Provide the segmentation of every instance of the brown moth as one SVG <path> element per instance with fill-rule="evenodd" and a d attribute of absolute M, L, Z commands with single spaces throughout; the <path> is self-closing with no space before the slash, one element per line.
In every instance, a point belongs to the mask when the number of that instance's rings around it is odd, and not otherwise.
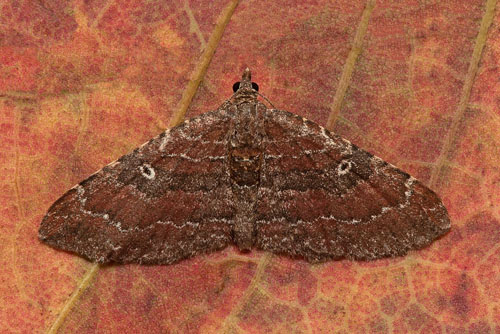
<path fill-rule="evenodd" d="M 235 94 L 216 110 L 188 120 L 166 131 L 97 172 L 71 189 L 53 204 L 42 221 L 39 232 L 39 239 L 56 248 L 76 253 L 97 262 L 168 264 L 203 253 L 211 253 L 234 243 L 242 252 L 253 248 L 296 257 L 302 257 L 311 262 L 339 259 L 369 260 L 404 255 L 410 250 L 423 248 L 450 230 L 450 223 L 446 209 L 436 194 L 413 177 L 313 122 L 290 112 L 268 108 L 258 100 L 257 84 L 251 82 L 250 70 L 245 69 L 241 82 L 234 85 Z"/>

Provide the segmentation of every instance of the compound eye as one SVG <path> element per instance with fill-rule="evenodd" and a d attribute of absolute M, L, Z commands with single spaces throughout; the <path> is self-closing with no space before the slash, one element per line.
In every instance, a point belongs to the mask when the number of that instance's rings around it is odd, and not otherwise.
<path fill-rule="evenodd" d="M 233 85 L 232 90 L 233 88 L 233 92 L 235 92 L 239 89 L 240 83 L 241 82 L 235 82 Z"/>
<path fill-rule="evenodd" d="M 255 91 L 259 91 L 259 87 L 258 84 L 257 84 L 254 82 L 252 82 L 252 87 Z"/>

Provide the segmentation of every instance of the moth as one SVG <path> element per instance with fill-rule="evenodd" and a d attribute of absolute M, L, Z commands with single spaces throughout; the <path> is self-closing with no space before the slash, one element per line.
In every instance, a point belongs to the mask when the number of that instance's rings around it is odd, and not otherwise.
<path fill-rule="evenodd" d="M 450 230 L 450 222 L 446 209 L 436 194 L 413 177 L 306 118 L 282 110 L 270 109 L 259 100 L 258 86 L 251 81 L 251 73 L 247 67 L 240 81 L 233 86 L 234 95 L 216 110 L 188 120 L 166 131 L 108 165 L 69 190 L 50 207 L 40 226 L 39 239 L 53 247 L 75 253 L 98 263 L 123 263 L 168 264 L 203 253 L 215 252 L 233 243 L 242 251 L 249 251 L 253 248 L 316 262 L 341 259 L 368 260 L 405 255 L 409 251 L 423 248 Z"/>

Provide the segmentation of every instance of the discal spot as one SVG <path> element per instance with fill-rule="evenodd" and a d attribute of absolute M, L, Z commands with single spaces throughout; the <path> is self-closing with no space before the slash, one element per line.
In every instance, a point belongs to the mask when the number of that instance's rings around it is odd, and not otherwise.
<path fill-rule="evenodd" d="M 351 170 L 352 167 L 354 163 L 350 160 L 342 160 L 338 166 L 337 169 L 337 173 L 339 176 L 342 175 L 348 174 Z"/>
<path fill-rule="evenodd" d="M 155 172 L 153 168 L 148 164 L 144 164 L 138 168 L 140 169 L 142 175 L 146 178 L 150 180 L 156 179 L 155 178 Z"/>

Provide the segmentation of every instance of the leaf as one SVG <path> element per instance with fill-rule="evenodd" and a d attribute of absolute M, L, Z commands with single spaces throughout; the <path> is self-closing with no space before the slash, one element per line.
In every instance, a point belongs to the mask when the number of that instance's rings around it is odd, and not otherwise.
<path fill-rule="evenodd" d="M 0 60 L 1 211 L 0 228 L 0 333 L 106 333 L 133 332 L 156 333 L 428 333 L 461 332 L 489 333 L 500 327 L 500 217 L 499 76 L 500 12 L 496 1 L 414 2 L 377 2 L 371 0 L 331 2 L 174 2 L 5 2 L 1 5 Z M 332 127 L 335 132 L 419 178 L 441 195 L 452 219 L 452 231 L 426 249 L 399 258 L 368 262 L 335 261 L 316 265 L 256 251 L 243 255 L 233 248 L 168 266 L 123 265 L 100 267 L 71 254 L 55 251 L 36 240 L 39 223 L 50 204 L 77 182 L 182 119 L 214 109 L 231 95 L 231 87 L 248 65 L 261 91 L 278 108 L 287 110 Z"/>

